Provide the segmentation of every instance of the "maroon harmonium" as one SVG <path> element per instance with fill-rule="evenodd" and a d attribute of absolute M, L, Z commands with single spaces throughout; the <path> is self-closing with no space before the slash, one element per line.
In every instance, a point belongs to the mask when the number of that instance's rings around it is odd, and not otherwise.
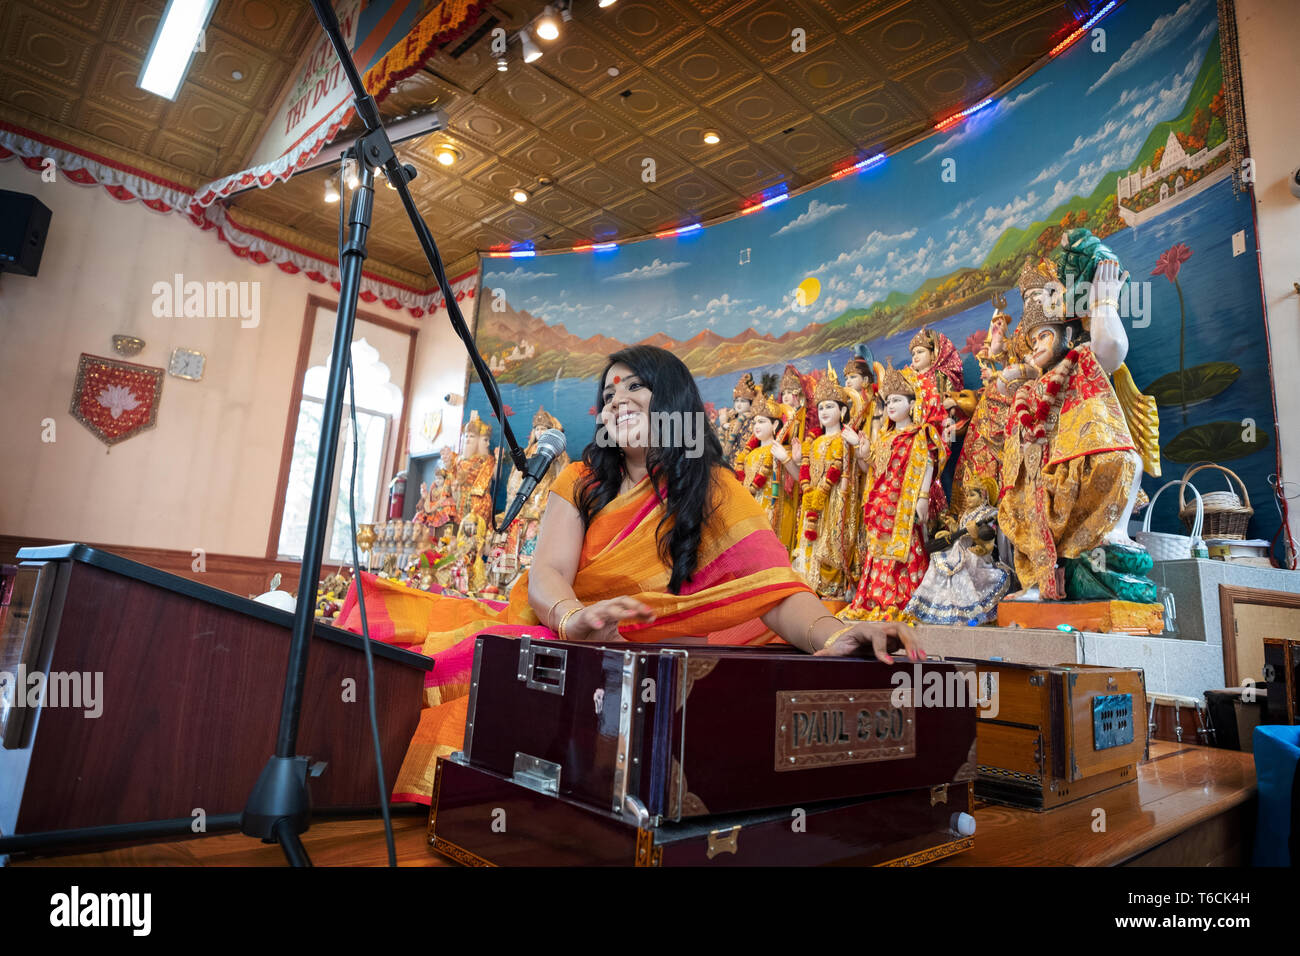
<path fill-rule="evenodd" d="M 537 784 L 540 788 L 596 807 L 671 820 L 898 791 L 974 779 L 976 712 L 972 664 L 940 662 L 892 666 L 867 658 L 816 658 L 787 647 L 729 648 L 702 645 L 614 647 L 484 636 L 476 642 L 464 751 L 470 765 Z M 902 699 L 903 682 L 928 684 L 934 681 L 953 689 L 951 706 L 923 706 L 919 685 L 912 701 Z"/>
<path fill-rule="evenodd" d="M 817 813 L 824 827 L 844 832 L 863 857 L 904 858 L 955 842 L 950 818 L 967 810 L 947 803 L 952 812 L 914 813 L 905 807 L 938 807 L 975 777 L 976 687 L 972 665 L 941 662 L 890 665 L 867 658 L 815 658 L 786 647 L 730 648 L 695 645 L 600 646 L 483 635 L 476 643 L 463 753 L 441 766 L 442 788 L 432 807 L 430 836 L 434 847 L 463 845 L 437 828 L 438 805 L 455 808 L 441 826 L 479 818 L 479 800 L 513 799 L 556 817 L 555 827 L 584 812 L 590 826 L 644 842 L 648 832 L 666 848 L 680 833 L 686 842 L 729 826 L 788 828 L 791 808 Z M 867 818 L 884 813 L 898 826 L 872 831 Z M 865 799 L 890 794 L 895 803 L 867 808 Z M 557 848 L 538 837 L 532 844 L 537 853 Z"/>

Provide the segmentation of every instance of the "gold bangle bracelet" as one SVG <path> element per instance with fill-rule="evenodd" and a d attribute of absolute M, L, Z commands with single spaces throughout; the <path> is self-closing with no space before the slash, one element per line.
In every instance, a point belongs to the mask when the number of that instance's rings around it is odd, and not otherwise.
<path fill-rule="evenodd" d="M 559 640 L 563 641 L 567 640 L 567 624 L 570 618 L 585 608 L 581 605 L 568 611 L 561 619 L 558 629 L 558 636 Z"/>
<path fill-rule="evenodd" d="M 1108 305 L 1118 309 L 1119 301 L 1116 299 L 1107 298 L 1099 301 L 1097 306 L 1104 306 Z"/>
<path fill-rule="evenodd" d="M 547 614 L 545 624 L 555 630 L 553 623 L 555 610 L 558 606 L 566 601 L 581 601 L 574 596 L 569 598 L 561 598 L 552 604 Z"/>
<path fill-rule="evenodd" d="M 823 619 L 830 619 L 838 622 L 839 619 L 830 614 L 825 614 L 813 619 L 807 627 L 805 634 L 805 639 L 807 646 L 815 651 L 817 648 L 813 642 L 812 635 L 813 630 L 818 622 Z"/>

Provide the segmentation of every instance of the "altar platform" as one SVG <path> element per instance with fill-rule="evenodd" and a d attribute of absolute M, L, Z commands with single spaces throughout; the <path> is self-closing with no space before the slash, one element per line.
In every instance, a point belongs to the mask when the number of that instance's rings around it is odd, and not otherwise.
<path fill-rule="evenodd" d="M 1253 760 L 1250 754 L 1153 740 L 1149 760 L 1139 765 L 1136 780 L 1052 811 L 1038 813 L 993 805 L 977 805 L 975 847 L 938 863 L 944 866 L 1226 866 L 1250 864 L 1256 809 L 1256 782 Z M 11 861 L 11 866 L 285 866 L 281 850 L 238 835 L 225 834 L 90 853 Z M 316 866 L 383 866 L 386 859 L 382 823 L 377 817 L 319 818 L 303 837 L 303 844 Z M 426 840 L 427 808 L 412 808 L 393 817 L 398 865 L 438 867 L 455 865 L 428 848 Z M 1097 808 L 1105 811 L 1105 832 L 1094 830 Z"/>

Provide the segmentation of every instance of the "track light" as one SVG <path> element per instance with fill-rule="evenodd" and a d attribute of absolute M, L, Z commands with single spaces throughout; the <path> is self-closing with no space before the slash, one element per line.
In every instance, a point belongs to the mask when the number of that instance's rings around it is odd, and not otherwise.
<path fill-rule="evenodd" d="M 448 145 L 443 145 L 438 148 L 435 154 L 435 157 L 438 163 L 444 166 L 451 166 L 455 164 L 460 157 L 458 151 Z"/>
<path fill-rule="evenodd" d="M 715 131 L 709 130 L 703 133 L 703 142 L 709 145 L 715 145 L 720 142 L 720 135 Z"/>
<path fill-rule="evenodd" d="M 334 203 L 340 201 L 340 194 L 336 186 L 332 177 L 326 180 L 324 197 L 325 203 Z"/>
<path fill-rule="evenodd" d="M 496 67 L 499 72 L 508 72 L 508 65 L 507 60 L 503 58 L 499 58 L 496 63 Z"/>
<path fill-rule="evenodd" d="M 542 52 L 533 40 L 527 29 L 520 31 L 520 40 L 523 52 L 523 58 L 525 63 L 530 63 L 534 62 L 542 56 Z"/>
<path fill-rule="evenodd" d="M 613 5 L 617 0 L 599 0 L 598 6 L 601 8 L 605 8 Z"/>
<path fill-rule="evenodd" d="M 512 193 L 512 197 L 516 203 L 525 203 L 529 198 L 529 193 L 521 188 L 516 188 Z"/>
<path fill-rule="evenodd" d="M 541 15 L 535 23 L 535 30 L 538 37 L 545 40 L 552 41 L 559 37 L 559 25 L 554 14 L 552 6 L 548 4 Z"/>

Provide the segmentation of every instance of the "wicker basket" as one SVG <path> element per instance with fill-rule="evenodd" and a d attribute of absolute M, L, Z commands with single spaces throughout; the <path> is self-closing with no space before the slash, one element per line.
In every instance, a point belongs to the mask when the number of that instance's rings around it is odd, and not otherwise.
<path fill-rule="evenodd" d="M 1191 527 L 1195 511 L 1203 510 L 1203 534 L 1204 538 L 1244 539 L 1253 511 L 1245 484 L 1236 473 L 1225 467 L 1207 462 L 1188 469 L 1182 480 L 1183 485 L 1187 485 L 1191 477 L 1198 471 L 1208 468 L 1219 470 L 1236 481 L 1241 490 L 1241 498 L 1232 489 L 1230 480 L 1228 491 L 1205 494 L 1198 508 L 1185 501 L 1183 488 L 1179 490 L 1179 514 L 1185 526 Z"/>
<path fill-rule="evenodd" d="M 1202 503 L 1200 493 L 1184 479 L 1180 482 L 1176 480 L 1168 482 L 1158 490 L 1146 507 L 1142 530 L 1134 535 L 1135 540 L 1150 553 L 1153 561 L 1163 561 L 1193 558 L 1193 543 L 1200 538 L 1202 522 Z M 1191 537 L 1159 532 L 1152 532 L 1150 528 L 1156 501 L 1164 490 L 1174 485 L 1191 488 L 1196 497 L 1194 504 L 1195 518 L 1191 531 Z"/>

